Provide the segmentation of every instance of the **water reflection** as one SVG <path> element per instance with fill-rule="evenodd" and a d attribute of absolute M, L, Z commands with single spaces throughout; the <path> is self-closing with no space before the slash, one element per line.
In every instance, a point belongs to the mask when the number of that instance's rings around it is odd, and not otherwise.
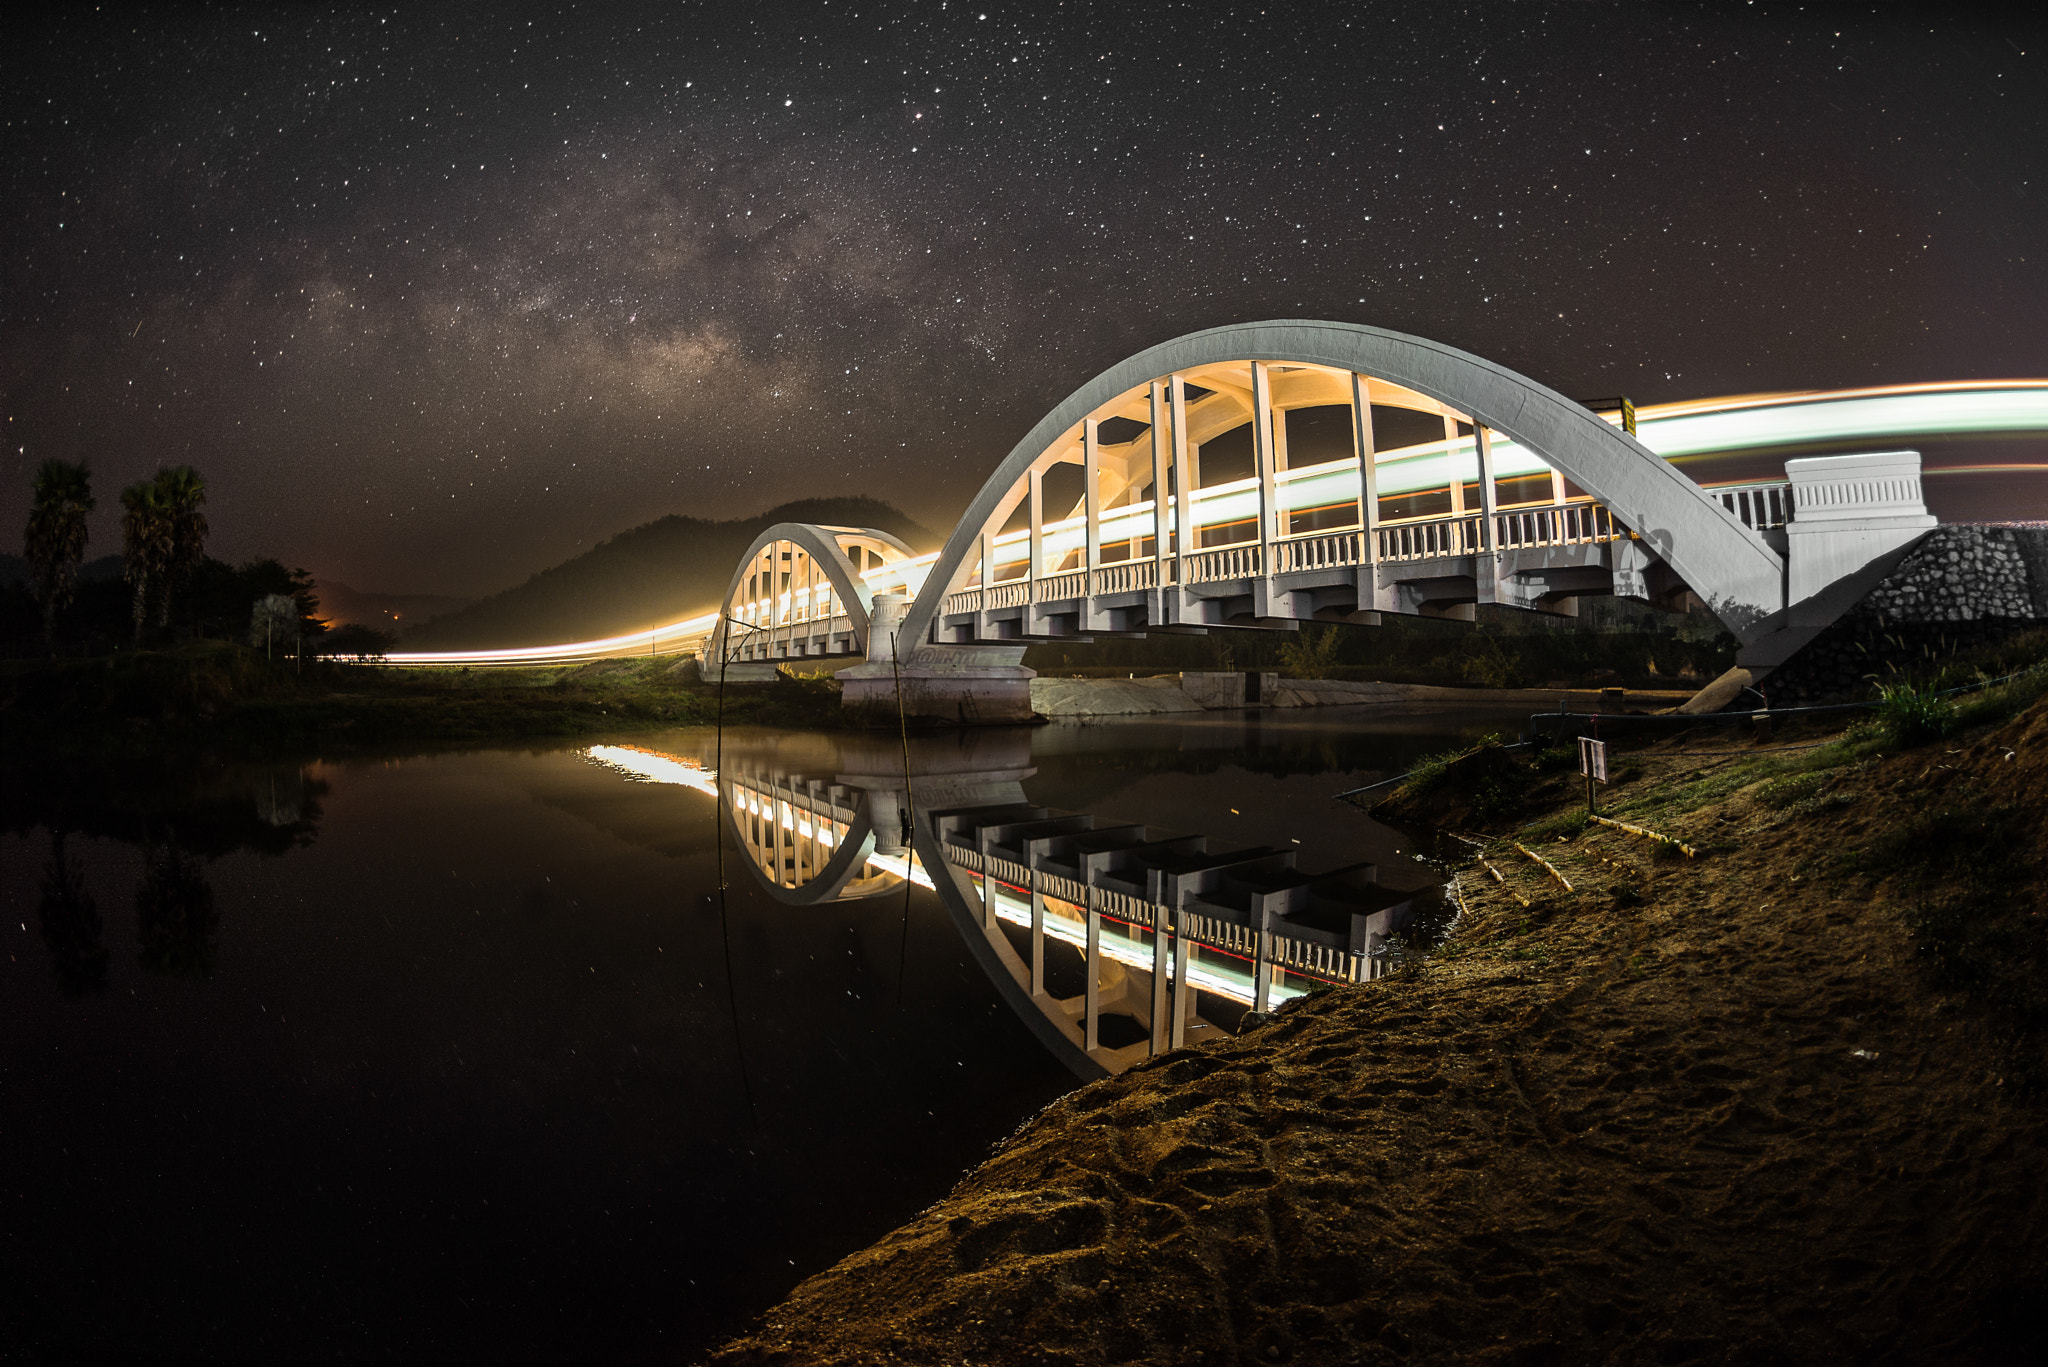
<path fill-rule="evenodd" d="M 1019 729 L 900 739 L 779 737 L 776 744 L 725 743 L 725 772 L 714 774 L 702 759 L 625 745 L 592 747 L 590 757 L 637 778 L 682 784 L 716 794 L 728 836 L 768 894 L 785 905 L 812 906 L 884 896 L 911 882 L 934 889 L 975 959 L 1013 1010 L 1064 1065 L 1085 1078 L 1118 1072 L 1159 1053 L 1223 1036 L 1243 1016 L 1328 985 L 1370 981 L 1388 971 L 1393 938 L 1417 914 L 1416 896 L 1380 887 L 1371 862 L 1317 872 L 1298 868 L 1296 850 L 1218 841 L 1209 834 L 1174 831 L 1033 804 L 1023 786 L 1033 776 L 1032 733 Z"/>
<path fill-rule="evenodd" d="M 51 956 L 52 967 L 61 991 L 68 997 L 79 997 L 104 988 L 108 956 L 102 940 L 102 926 L 95 900 L 87 888 L 83 862 L 66 851 L 64 830 L 56 827 L 50 834 L 50 853 L 44 867 L 39 906 L 40 935 Z"/>
<path fill-rule="evenodd" d="M 149 971 L 184 977 L 203 977 L 212 971 L 218 922 L 213 891 L 198 862 L 170 843 L 150 848 L 135 897 L 141 965 Z"/>
<path fill-rule="evenodd" d="M 204 863 L 244 849 L 275 855 L 313 842 L 327 785 L 296 764 L 231 763 L 186 754 L 112 764 L 69 756 L 30 756 L 0 789 L 0 831 L 27 835 L 41 828 L 49 831 L 50 851 L 43 865 L 38 910 L 40 934 L 61 992 L 74 998 L 102 990 L 109 959 L 97 900 L 90 888 L 87 862 L 66 847 L 71 837 L 100 838 L 142 850 L 142 869 L 134 891 L 139 961 L 147 971 L 195 978 L 213 971 L 219 919 Z"/>

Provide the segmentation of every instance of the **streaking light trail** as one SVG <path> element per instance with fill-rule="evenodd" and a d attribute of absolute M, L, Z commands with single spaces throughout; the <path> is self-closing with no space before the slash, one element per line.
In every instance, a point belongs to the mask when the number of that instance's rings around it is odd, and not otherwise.
<path fill-rule="evenodd" d="M 1638 439 L 1664 459 L 1681 465 L 1738 452 L 1927 436 L 1944 437 L 2048 433 L 2048 379 L 1932 383 L 1820 392 L 1747 395 L 1647 406 L 1638 410 Z M 719 614 L 708 612 L 646 632 L 568 644 L 493 650 L 389 653 L 386 662 L 406 666 L 527 666 L 577 663 L 695 646 L 711 633 Z M 1477 479 L 1477 454 L 1470 439 L 1382 451 L 1374 457 L 1383 497 L 1447 487 L 1454 480 Z M 1275 480 L 1283 512 L 1335 506 L 1359 497 L 1357 470 L 1348 460 L 1284 471 Z M 1190 520 L 1197 529 L 1238 523 L 1257 517 L 1257 480 L 1248 479 L 1194 492 Z M 938 557 L 935 552 L 875 567 L 863 576 L 871 590 L 916 593 Z M 1153 504 L 1148 500 L 1101 514 L 1101 539 L 1108 544 L 1149 534 Z M 1546 473 L 1549 465 L 1505 438 L 1493 445 L 1497 479 Z M 1045 524 L 1043 546 L 1052 564 L 1081 544 L 1085 534 L 1082 518 Z M 2014 463 L 1929 468 L 1925 474 L 2048 471 L 2042 464 Z M 1028 532 L 995 538 L 998 549 L 1014 553 Z"/>

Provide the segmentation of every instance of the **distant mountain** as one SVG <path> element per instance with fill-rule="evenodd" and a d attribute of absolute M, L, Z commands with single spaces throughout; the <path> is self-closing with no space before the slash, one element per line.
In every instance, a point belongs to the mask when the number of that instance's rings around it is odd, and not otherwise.
<path fill-rule="evenodd" d="M 636 632 L 714 609 L 743 553 L 759 533 L 780 521 L 868 527 L 891 533 L 918 551 L 936 549 L 942 538 L 889 505 L 867 497 L 799 500 L 752 517 L 720 522 L 671 515 L 614 536 L 575 559 L 536 574 L 525 583 L 405 631 L 403 644 L 410 649 L 479 649 L 559 643 Z"/>
<path fill-rule="evenodd" d="M 122 574 L 122 559 L 117 555 L 109 555 L 85 562 L 80 566 L 79 577 L 81 583 L 94 583 L 119 579 Z M 0 553 L 0 585 L 27 585 L 29 578 L 29 563 L 23 556 Z"/>
<path fill-rule="evenodd" d="M 318 580 L 315 587 L 322 615 L 336 625 L 358 624 L 388 631 L 402 631 L 432 618 L 459 611 L 476 600 L 442 595 L 377 593 L 360 591 L 335 580 Z"/>

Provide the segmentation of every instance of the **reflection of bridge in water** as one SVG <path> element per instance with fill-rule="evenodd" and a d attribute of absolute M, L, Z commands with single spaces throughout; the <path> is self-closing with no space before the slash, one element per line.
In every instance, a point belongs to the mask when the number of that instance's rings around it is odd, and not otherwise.
<path fill-rule="evenodd" d="M 1083 1077 L 1117 1072 L 1167 1050 L 1220 1037 L 1244 1010 L 1262 1011 L 1324 985 L 1370 981 L 1387 970 L 1391 938 L 1412 915 L 1412 898 L 1379 887 L 1369 863 L 1317 874 L 1297 869 L 1295 851 L 1267 847 L 1215 849 L 1204 835 L 1172 833 L 1033 805 L 1022 786 L 1034 773 L 1025 732 L 982 732 L 920 741 L 912 747 L 907 784 L 902 748 L 894 742 L 852 739 L 838 753 L 764 754 L 729 745 L 725 772 L 715 775 L 695 761 L 631 747 L 594 746 L 591 756 L 636 775 L 716 793 L 736 843 L 770 896 L 789 906 L 815 906 L 905 893 L 907 883 L 931 888 L 1001 995 L 1055 1055 Z"/>

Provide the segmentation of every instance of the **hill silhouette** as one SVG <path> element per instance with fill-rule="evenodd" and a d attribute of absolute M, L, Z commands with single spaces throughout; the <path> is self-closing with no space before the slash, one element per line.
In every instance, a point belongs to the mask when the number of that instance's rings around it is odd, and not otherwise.
<path fill-rule="evenodd" d="M 640 631 L 714 609 L 739 559 L 758 534 L 779 521 L 869 527 L 890 533 L 920 552 L 937 548 L 941 538 L 886 503 L 867 497 L 801 499 L 746 518 L 718 522 L 672 514 L 613 536 L 578 557 L 538 573 L 524 583 L 418 625 L 403 635 L 408 649 L 484 649 L 559 643 Z"/>

